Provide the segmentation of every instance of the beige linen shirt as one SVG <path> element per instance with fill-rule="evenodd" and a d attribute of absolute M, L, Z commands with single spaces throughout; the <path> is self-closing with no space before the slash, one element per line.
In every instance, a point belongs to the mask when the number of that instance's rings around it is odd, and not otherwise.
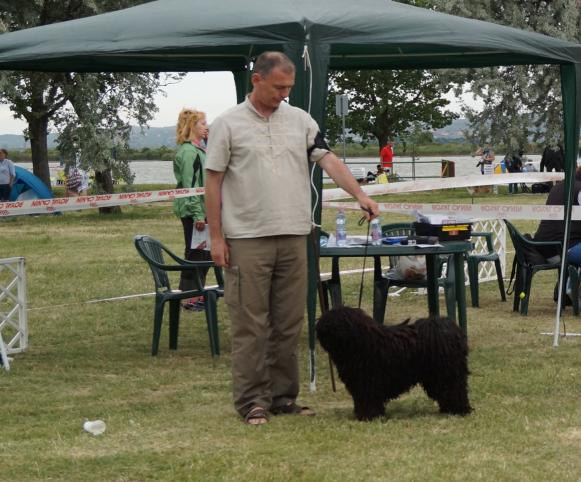
<path fill-rule="evenodd" d="M 310 186 L 310 165 L 307 158 L 307 150 L 312 147 L 319 129 L 317 124 L 308 113 L 284 102 L 267 119 L 258 113 L 248 98 L 243 102 L 230 109 L 214 120 L 211 126 L 206 161 L 206 169 L 225 173 L 222 186 L 222 226 L 224 235 L 228 238 L 250 238 L 280 235 L 304 235 L 310 232 L 311 205 Z M 310 155 L 310 162 L 318 162 L 329 150 L 315 148 Z"/>

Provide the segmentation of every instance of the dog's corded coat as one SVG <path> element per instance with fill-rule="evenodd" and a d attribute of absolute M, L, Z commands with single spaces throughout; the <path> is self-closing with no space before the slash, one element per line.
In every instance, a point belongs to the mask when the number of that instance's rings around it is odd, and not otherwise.
<path fill-rule="evenodd" d="M 468 349 L 466 337 L 456 324 L 446 318 L 422 318 L 413 323 L 406 322 L 393 326 L 385 326 L 376 322 L 361 309 L 342 307 L 325 312 L 317 323 L 317 336 L 322 347 L 328 352 L 337 368 L 339 375 L 353 399 L 356 418 L 360 420 L 368 420 L 385 415 L 385 404 L 420 383 L 428 396 L 437 402 L 442 413 L 466 415 L 472 410 L 468 398 L 468 367 L 467 363 Z"/>

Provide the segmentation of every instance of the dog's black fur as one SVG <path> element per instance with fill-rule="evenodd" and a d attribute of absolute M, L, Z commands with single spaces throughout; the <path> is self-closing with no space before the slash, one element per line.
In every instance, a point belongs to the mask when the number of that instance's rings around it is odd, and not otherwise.
<path fill-rule="evenodd" d="M 441 413 L 465 415 L 472 411 L 468 398 L 467 378 L 469 373 L 467 363 L 468 348 L 465 335 L 456 324 L 446 318 L 423 318 L 412 324 L 406 322 L 393 326 L 385 326 L 376 322 L 361 309 L 342 307 L 325 312 L 317 323 L 316 329 L 319 342 L 328 353 L 336 366 L 340 378 L 353 398 L 355 415 L 358 420 L 369 420 L 385 415 L 385 404 L 420 383 L 428 396 L 437 402 Z"/>

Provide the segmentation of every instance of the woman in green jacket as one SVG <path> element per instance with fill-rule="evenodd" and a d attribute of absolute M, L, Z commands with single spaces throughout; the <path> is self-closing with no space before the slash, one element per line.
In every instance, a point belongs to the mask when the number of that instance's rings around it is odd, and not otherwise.
<path fill-rule="evenodd" d="M 203 140 L 207 137 L 208 131 L 205 113 L 191 109 L 183 109 L 179 114 L 176 132 L 176 141 L 179 146 L 173 165 L 174 174 L 176 178 L 178 188 L 204 187 L 204 172 L 206 155 Z M 185 246 L 185 259 L 193 261 L 211 260 L 209 251 L 201 249 L 192 249 L 191 246 L 193 230 L 204 231 L 205 227 L 205 213 L 204 196 L 192 196 L 188 197 L 176 198 L 173 204 L 174 213 L 180 218 L 183 226 Z M 180 290 L 197 289 L 195 277 L 188 273 L 182 272 L 180 283 Z M 199 310 L 204 310 L 203 300 L 192 298 L 183 306 L 188 309 Z M 205 282 L 207 268 L 201 272 L 202 283 Z"/>

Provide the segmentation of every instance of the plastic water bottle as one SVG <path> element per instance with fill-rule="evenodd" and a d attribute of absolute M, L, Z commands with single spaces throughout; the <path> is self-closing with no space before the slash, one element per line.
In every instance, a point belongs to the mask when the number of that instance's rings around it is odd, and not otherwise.
<path fill-rule="evenodd" d="M 374 245 L 381 245 L 382 243 L 382 235 L 380 219 L 378 218 L 374 218 L 371 222 L 371 240 L 372 240 L 371 244 Z"/>
<path fill-rule="evenodd" d="M 337 246 L 345 246 L 347 243 L 346 220 L 345 213 L 341 210 L 337 213 L 336 220 L 336 242 Z"/>

